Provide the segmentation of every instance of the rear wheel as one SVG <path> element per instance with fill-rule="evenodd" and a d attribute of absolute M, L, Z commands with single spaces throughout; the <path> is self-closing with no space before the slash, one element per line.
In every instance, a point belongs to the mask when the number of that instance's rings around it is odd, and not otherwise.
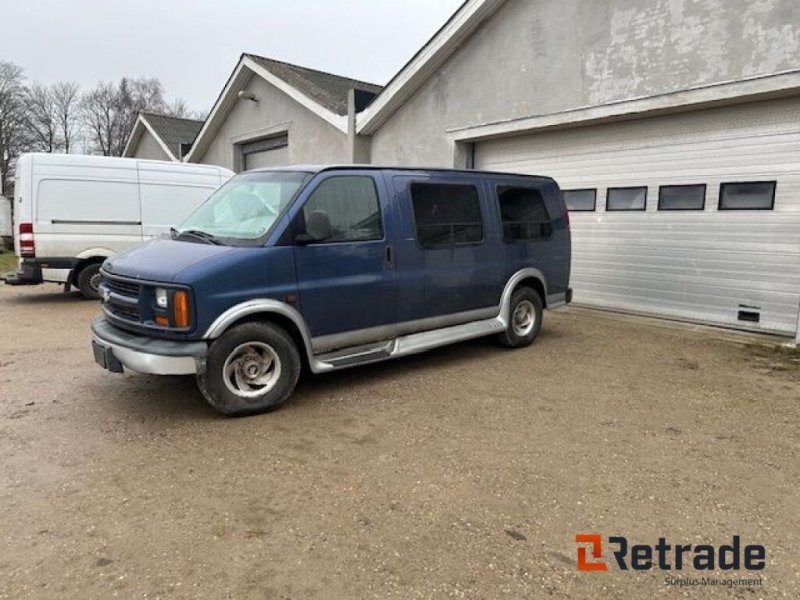
<path fill-rule="evenodd" d="M 77 279 L 77 285 L 84 298 L 91 300 L 96 300 L 100 298 L 99 283 L 100 285 L 100 264 L 89 264 L 82 269 L 78 274 Z"/>
<path fill-rule="evenodd" d="M 226 332 L 209 347 L 205 373 L 197 375 L 198 386 L 209 403 L 219 411 L 227 415 L 240 416 L 258 413 L 280 405 L 287 400 L 295 388 L 301 369 L 299 353 L 292 339 L 287 332 L 275 324 L 264 322 L 252 322 L 237 326 Z"/>
<path fill-rule="evenodd" d="M 533 342 L 540 331 L 543 315 L 543 306 L 542 299 L 536 291 L 527 287 L 518 288 L 513 294 L 510 303 L 509 320 L 506 330 L 497 337 L 500 344 L 509 348 L 517 348 L 527 346 Z"/>

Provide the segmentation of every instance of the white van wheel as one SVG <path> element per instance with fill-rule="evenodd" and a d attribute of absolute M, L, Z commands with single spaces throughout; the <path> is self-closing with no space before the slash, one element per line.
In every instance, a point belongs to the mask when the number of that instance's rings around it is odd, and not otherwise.
<path fill-rule="evenodd" d="M 84 298 L 91 300 L 96 300 L 100 298 L 99 283 L 100 285 L 100 264 L 95 263 L 85 266 L 79 273 L 77 279 L 77 286 Z"/>

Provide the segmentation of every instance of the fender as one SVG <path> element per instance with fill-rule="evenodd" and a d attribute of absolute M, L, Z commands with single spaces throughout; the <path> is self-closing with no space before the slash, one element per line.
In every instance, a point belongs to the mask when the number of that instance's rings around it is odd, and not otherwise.
<path fill-rule="evenodd" d="M 290 319 L 297 328 L 303 340 L 307 356 L 312 367 L 318 362 L 314 358 L 312 352 L 311 336 L 305 321 L 301 314 L 293 307 L 283 302 L 272 299 L 255 299 L 233 306 L 220 315 L 205 332 L 202 339 L 211 341 L 221 336 L 229 327 L 242 318 L 254 314 L 276 314 Z"/>
<path fill-rule="evenodd" d="M 81 260 L 92 258 L 101 258 L 105 259 L 116 255 L 117 253 L 107 248 L 96 247 L 92 248 L 86 249 L 77 254 L 74 258 Z"/>
<path fill-rule="evenodd" d="M 536 279 L 542 284 L 545 295 L 543 301 L 547 301 L 548 290 L 546 280 L 544 276 L 540 270 L 533 268 L 527 268 L 516 272 L 508 281 L 501 296 L 500 308 L 500 312 L 497 318 L 503 327 L 507 327 L 510 317 L 510 303 L 513 292 L 517 285 L 523 280 L 532 278 Z"/>

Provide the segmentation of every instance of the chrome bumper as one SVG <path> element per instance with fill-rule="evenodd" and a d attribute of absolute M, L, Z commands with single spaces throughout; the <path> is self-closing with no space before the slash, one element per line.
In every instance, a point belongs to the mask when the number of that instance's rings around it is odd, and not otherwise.
<path fill-rule="evenodd" d="M 203 363 L 208 349 L 207 342 L 188 342 L 165 340 L 132 334 L 111 325 L 106 319 L 101 317 L 92 322 L 93 348 L 95 360 L 102 367 L 113 372 L 122 372 L 122 366 L 139 373 L 161 375 L 186 375 L 198 373 L 198 362 Z"/>

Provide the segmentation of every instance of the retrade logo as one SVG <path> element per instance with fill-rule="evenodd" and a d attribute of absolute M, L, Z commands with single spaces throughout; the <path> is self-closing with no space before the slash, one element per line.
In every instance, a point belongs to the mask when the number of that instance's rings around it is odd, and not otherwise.
<path fill-rule="evenodd" d="M 760 571 L 766 567 L 766 548 L 758 544 L 742 545 L 740 536 L 734 535 L 730 544 L 716 546 L 708 544 L 671 544 L 662 536 L 655 545 L 643 544 L 630 545 L 627 538 L 620 536 L 611 536 L 607 538 L 606 545 L 611 548 L 611 555 L 618 568 L 623 571 L 632 570 L 640 571 L 645 570 L 678 571 L 691 569 L 697 571 L 712 571 L 718 569 L 725 571 Z M 603 537 L 598 534 L 577 534 L 574 539 L 578 545 L 577 552 L 577 571 L 608 571 L 608 565 L 603 560 Z"/>

